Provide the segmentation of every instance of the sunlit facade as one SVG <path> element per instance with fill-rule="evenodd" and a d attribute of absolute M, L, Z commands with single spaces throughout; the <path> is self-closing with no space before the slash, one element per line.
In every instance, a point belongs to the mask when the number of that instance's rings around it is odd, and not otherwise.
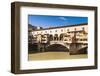
<path fill-rule="evenodd" d="M 72 25 L 68 26 L 56 27 L 41 29 L 33 30 L 31 33 L 32 37 L 33 35 L 32 43 L 47 43 L 51 41 L 61 41 L 69 43 L 87 43 L 88 35 L 88 28 L 87 23 L 83 23 L 85 24 Z"/>

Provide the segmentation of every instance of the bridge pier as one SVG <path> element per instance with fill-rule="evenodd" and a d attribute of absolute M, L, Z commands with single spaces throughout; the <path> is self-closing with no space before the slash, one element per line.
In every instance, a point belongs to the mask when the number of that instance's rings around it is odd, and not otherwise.
<path fill-rule="evenodd" d="M 70 50 L 69 48 L 70 55 L 77 54 L 77 44 L 75 43 L 71 43 L 70 46 Z"/>
<path fill-rule="evenodd" d="M 70 51 L 69 49 L 70 55 L 82 54 L 86 54 L 87 53 L 87 49 L 83 49 L 87 46 L 82 47 L 83 45 L 84 44 L 76 43 L 72 43 L 70 46 Z M 82 49 L 84 50 L 81 50 Z"/>

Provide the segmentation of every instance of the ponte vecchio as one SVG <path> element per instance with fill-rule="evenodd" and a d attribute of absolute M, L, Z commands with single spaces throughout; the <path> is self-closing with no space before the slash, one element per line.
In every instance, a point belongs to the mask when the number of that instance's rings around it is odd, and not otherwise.
<path fill-rule="evenodd" d="M 88 43 L 88 24 L 86 23 L 80 23 L 82 24 L 77 24 L 65 26 L 54 27 L 44 28 L 37 27 L 37 29 L 32 29 L 27 32 L 29 33 L 28 36 L 29 41 L 28 41 L 30 49 L 31 47 L 36 48 L 34 49 L 38 51 L 34 51 L 38 53 L 41 52 L 54 51 L 58 52 L 56 51 L 60 52 L 61 51 L 68 52 L 71 54 L 69 55 L 78 54 L 82 54 L 86 53 L 85 54 L 87 53 Z"/>

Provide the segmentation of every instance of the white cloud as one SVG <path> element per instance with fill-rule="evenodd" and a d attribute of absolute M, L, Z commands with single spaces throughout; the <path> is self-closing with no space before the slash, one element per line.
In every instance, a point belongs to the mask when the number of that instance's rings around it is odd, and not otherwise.
<path fill-rule="evenodd" d="M 67 20 L 67 18 L 63 17 L 59 17 L 60 20 Z"/>

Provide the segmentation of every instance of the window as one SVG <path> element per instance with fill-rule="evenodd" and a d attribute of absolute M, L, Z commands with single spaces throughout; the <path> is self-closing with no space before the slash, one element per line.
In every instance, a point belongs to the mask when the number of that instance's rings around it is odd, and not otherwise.
<path fill-rule="evenodd" d="M 87 41 L 87 39 L 83 39 L 83 41 Z"/>
<path fill-rule="evenodd" d="M 82 27 L 82 30 L 84 30 L 84 27 Z"/>
<path fill-rule="evenodd" d="M 68 40 L 71 41 L 71 39 Z"/>
<path fill-rule="evenodd" d="M 76 28 L 73 29 L 76 31 Z"/>
<path fill-rule="evenodd" d="M 80 40 L 76 38 L 76 41 Z"/>
<path fill-rule="evenodd" d="M 83 41 L 81 38 L 80 41 Z"/>
<path fill-rule="evenodd" d="M 69 32 L 69 29 L 66 30 Z"/>
<path fill-rule="evenodd" d="M 52 31 L 49 32 L 52 33 Z"/>
<path fill-rule="evenodd" d="M 50 35 L 49 38 L 50 41 L 53 40 L 53 35 Z"/>
<path fill-rule="evenodd" d="M 47 31 L 44 32 L 47 33 Z"/>
<path fill-rule="evenodd" d="M 63 29 L 61 29 L 61 32 L 63 32 Z"/>

